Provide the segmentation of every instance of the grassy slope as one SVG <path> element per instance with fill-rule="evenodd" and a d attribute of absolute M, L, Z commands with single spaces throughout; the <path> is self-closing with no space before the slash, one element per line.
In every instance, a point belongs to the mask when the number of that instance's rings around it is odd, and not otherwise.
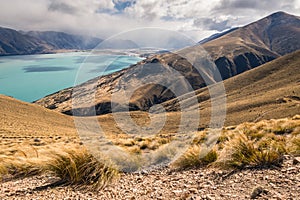
<path fill-rule="evenodd" d="M 39 106 L 19 101 L 12 98 L 0 95 L 0 134 L 4 134 L 11 137 L 21 135 L 35 136 L 64 135 L 71 135 L 73 136 L 77 133 L 74 127 L 73 120 L 70 116 L 63 115 L 63 114 L 46 109 Z"/>
<path fill-rule="evenodd" d="M 12 98 L 0 95 L 0 179 L 8 177 L 21 177 L 44 173 L 51 174 L 58 177 L 62 180 L 57 182 L 58 185 L 62 183 L 67 184 L 77 184 L 88 185 L 96 188 L 104 186 L 106 182 L 111 180 L 117 173 L 115 169 L 108 167 L 94 158 L 82 145 L 78 138 L 72 117 L 31 104 L 19 101 Z"/>

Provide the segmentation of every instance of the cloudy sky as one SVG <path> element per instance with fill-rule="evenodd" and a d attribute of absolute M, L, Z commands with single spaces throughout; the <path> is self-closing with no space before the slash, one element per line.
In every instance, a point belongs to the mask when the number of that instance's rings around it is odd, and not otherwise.
<path fill-rule="evenodd" d="M 196 40 L 199 40 L 213 33 L 249 23 L 277 11 L 283 11 L 300 16 L 300 0 L 193 0 L 8 0 L 0 0 L 0 26 L 12 28 L 19 30 L 48 30 L 63 31 L 71 33 L 84 34 L 105 38 L 118 33 L 138 28 L 149 27 L 155 27 L 177 31 L 186 34 Z"/>

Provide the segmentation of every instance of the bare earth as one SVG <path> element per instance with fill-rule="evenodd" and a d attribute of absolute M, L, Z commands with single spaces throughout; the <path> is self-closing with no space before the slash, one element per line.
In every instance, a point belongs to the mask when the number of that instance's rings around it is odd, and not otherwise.
<path fill-rule="evenodd" d="M 49 184 L 53 181 L 53 177 L 39 176 L 10 181 L 1 182 L 0 193 L 0 199 L 209 199 L 251 199 L 251 196 L 257 191 L 256 199 L 300 199 L 300 158 L 293 158 L 286 155 L 283 167 L 279 169 L 248 169 L 241 171 L 225 171 L 214 169 L 196 169 L 178 172 L 173 172 L 169 169 L 161 169 L 148 172 L 147 171 L 131 174 L 122 174 L 118 180 L 104 189 L 96 192 L 89 192 L 75 187 L 63 186 L 39 191 L 38 187 Z"/>

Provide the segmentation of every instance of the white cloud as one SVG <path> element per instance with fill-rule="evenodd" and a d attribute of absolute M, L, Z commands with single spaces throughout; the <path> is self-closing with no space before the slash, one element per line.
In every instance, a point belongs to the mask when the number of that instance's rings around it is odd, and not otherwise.
<path fill-rule="evenodd" d="M 293 0 L 289 1 L 281 0 L 255 0 L 251 1 L 239 0 L 213 0 L 209 1 L 203 0 L 103 0 L 32 0 L 12 0 L 8 1 L 4 0 L 0 0 L 0 26 L 2 26 L 25 30 L 53 30 L 84 34 L 96 35 L 102 37 L 107 37 L 116 33 L 136 28 L 147 27 L 158 27 L 182 32 L 198 39 L 220 30 L 234 26 L 240 26 L 256 20 L 273 12 L 281 10 L 294 14 L 299 15 L 300 5 L 300 0 Z"/>

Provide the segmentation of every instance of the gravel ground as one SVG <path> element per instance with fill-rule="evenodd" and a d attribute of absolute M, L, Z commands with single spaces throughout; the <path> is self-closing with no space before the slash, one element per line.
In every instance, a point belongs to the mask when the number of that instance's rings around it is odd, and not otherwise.
<path fill-rule="evenodd" d="M 14 180 L 4 180 L 0 186 L 0 199 L 96 199 L 188 199 L 192 200 L 205 199 L 209 200 L 216 199 L 248 199 L 252 198 L 263 199 L 300 199 L 300 158 L 294 158 L 287 156 L 284 161 L 283 168 L 263 169 L 248 169 L 241 171 L 224 171 L 216 169 L 197 169 L 182 171 L 172 171 L 167 168 L 149 172 L 145 171 L 138 173 L 126 174 L 122 174 L 119 179 L 101 191 L 93 192 L 89 192 L 85 190 L 70 186 L 50 188 L 41 190 L 35 188 L 45 185 L 54 181 L 55 177 L 45 176 L 38 176 Z"/>

